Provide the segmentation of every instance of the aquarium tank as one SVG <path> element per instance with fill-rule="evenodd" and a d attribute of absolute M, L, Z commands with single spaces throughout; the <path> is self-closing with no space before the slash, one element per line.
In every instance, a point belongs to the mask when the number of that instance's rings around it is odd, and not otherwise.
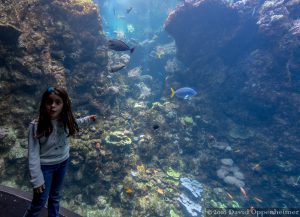
<path fill-rule="evenodd" d="M 292 210 L 299 215 L 280 215 L 283 216 L 299 216 L 300 210 L 300 17 L 300 1 L 293 0 L 109 0 L 4 0 L 0 5 L 0 184 L 23 192 L 32 193 L 28 163 L 28 135 L 30 123 L 39 120 L 40 104 L 43 93 L 50 87 L 64 87 L 70 95 L 74 118 L 96 115 L 96 121 L 80 128 L 74 136 L 70 136 L 69 164 L 61 192 L 61 206 L 83 217 L 191 217 L 218 216 L 216 212 L 232 210 L 253 212 L 274 209 L 282 212 Z"/>

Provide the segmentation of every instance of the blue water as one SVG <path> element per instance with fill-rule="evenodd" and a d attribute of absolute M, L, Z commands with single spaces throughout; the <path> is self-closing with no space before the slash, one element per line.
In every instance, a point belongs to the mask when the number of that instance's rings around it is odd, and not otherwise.
<path fill-rule="evenodd" d="M 234 138 L 233 134 L 237 134 L 242 138 L 236 138 L 239 142 L 230 139 L 225 142 L 234 152 L 224 152 L 212 147 L 211 143 L 205 143 L 211 150 L 201 150 L 196 154 L 203 153 L 210 155 L 209 159 L 215 162 L 200 166 L 203 171 L 198 171 L 200 179 L 212 188 L 220 187 L 236 196 L 243 206 L 275 207 L 295 207 L 299 205 L 296 198 L 299 198 L 299 182 L 300 170 L 294 167 L 299 161 L 298 154 L 294 154 L 293 148 L 297 144 L 283 145 L 280 141 L 284 140 L 285 135 L 276 135 L 278 132 L 264 134 L 268 138 L 262 138 L 264 133 L 252 131 L 249 135 L 249 130 L 248 126 L 257 126 L 267 124 L 271 129 L 274 114 L 277 112 L 277 108 L 270 106 L 264 106 L 263 102 L 255 104 L 251 103 L 243 96 L 239 96 L 235 93 L 223 92 L 219 92 L 223 99 L 227 97 L 229 102 L 233 103 L 247 111 L 250 119 L 241 119 L 235 114 L 225 114 L 235 122 L 237 131 L 230 132 Z M 147 1 L 138 0 L 132 1 L 99 1 L 104 21 L 104 30 L 108 37 L 115 38 L 117 32 L 123 32 L 123 38 L 126 42 L 132 39 L 141 44 L 144 40 L 149 40 L 155 35 L 161 38 L 160 34 L 164 34 L 163 25 L 169 12 L 179 4 L 183 3 L 180 1 L 157 1 L 153 0 Z M 161 43 L 157 42 L 154 45 L 143 45 L 141 49 L 145 52 L 138 53 L 138 57 L 133 55 L 130 62 L 130 66 L 138 66 L 142 65 L 144 69 L 149 71 L 142 71 L 142 74 L 149 74 L 161 82 L 161 86 L 164 91 L 156 94 L 156 100 L 169 94 L 165 89 L 165 80 L 167 75 L 164 68 L 166 62 L 152 60 L 147 54 Z M 225 158 L 234 159 L 234 168 L 239 168 L 245 177 L 241 180 L 247 185 L 243 186 L 247 191 L 247 198 L 243 198 L 241 191 L 238 186 L 226 183 L 222 178 L 216 175 L 216 171 L 221 168 L 219 160 Z M 224 47 L 224 62 L 229 65 L 243 57 L 238 54 L 239 49 L 243 51 L 253 49 L 256 43 L 265 43 L 261 40 L 250 35 L 247 41 L 229 43 L 227 51 Z M 222 142 L 226 129 L 222 129 L 222 124 L 226 124 L 220 122 L 218 128 L 209 132 L 213 133 L 217 140 Z M 196 142 L 198 138 L 194 135 L 201 131 L 202 124 L 199 120 L 197 127 L 187 134 Z M 194 102 L 186 102 L 178 100 L 179 107 L 186 106 L 203 106 Z M 196 79 L 193 84 L 186 83 L 183 75 L 179 82 L 182 86 L 195 85 L 197 81 Z M 188 147 L 182 150 L 184 155 L 192 155 L 196 153 L 190 153 Z M 232 56 L 228 53 L 228 49 L 235 49 L 237 51 Z M 249 28 L 245 28 L 246 32 L 252 27 L 254 33 L 256 27 L 249 24 Z M 130 32 L 127 25 L 133 25 L 134 31 Z M 132 6 L 131 12 L 127 14 L 125 10 Z M 172 38 L 165 37 L 167 42 L 172 42 Z M 204 148 L 202 144 L 194 144 L 195 146 L 199 145 L 199 149 Z M 182 66 L 181 71 L 186 70 L 187 66 Z M 173 55 L 166 57 L 171 59 Z M 268 143 L 273 141 L 277 144 Z M 193 116 L 198 114 L 187 114 Z M 187 115 L 186 111 L 181 111 Z M 254 115 L 256 119 L 251 119 Z"/>
<path fill-rule="evenodd" d="M 148 39 L 153 37 L 154 35 L 163 30 L 163 24 L 167 16 L 169 11 L 173 9 L 178 2 L 179 1 L 174 0 L 162 1 L 161 2 L 153 0 L 146 1 L 138 0 L 114 0 L 110 1 L 97 1 L 101 9 L 101 16 L 103 16 L 103 28 L 108 37 L 116 37 L 116 32 L 123 32 L 126 39 L 128 40 L 132 38 L 140 42 Z M 132 32 L 128 29 L 131 24 L 134 29 Z M 133 8 L 128 14 L 127 11 L 131 7 Z"/>
<path fill-rule="evenodd" d="M 238 70 L 247 68 L 247 64 L 241 63 L 241 67 L 230 67 L 247 57 L 248 52 L 254 56 L 260 54 L 262 59 L 254 59 L 260 63 L 261 68 L 268 67 L 268 58 L 259 48 L 268 48 L 273 42 L 257 33 L 258 29 L 251 19 L 244 23 L 241 34 L 251 33 L 241 41 L 233 41 L 209 59 L 211 65 L 201 64 L 201 60 L 189 66 L 179 60 L 180 53 L 177 53 L 175 41 L 164 29 L 164 24 L 170 12 L 184 1 L 172 0 L 93 0 L 99 5 L 103 30 L 107 39 L 120 39 L 135 49 L 134 53 L 109 51 L 109 64 L 113 65 L 126 62 L 126 67 L 118 72 L 108 74 L 108 87 L 114 94 L 108 96 L 110 114 L 98 114 L 100 124 L 95 128 L 84 129 L 79 136 L 83 144 L 71 148 L 72 161 L 63 196 L 63 205 L 85 216 L 100 216 L 100 211 L 109 216 L 170 216 L 169 211 L 174 210 L 182 216 L 189 216 L 182 204 L 178 204 L 178 197 L 187 198 L 206 207 L 232 207 L 237 204 L 244 209 L 253 206 L 259 208 L 299 208 L 300 200 L 300 160 L 299 115 L 290 116 L 290 111 L 296 111 L 299 104 L 290 106 L 290 100 L 283 97 L 274 103 L 267 103 L 269 99 L 256 97 L 242 91 L 248 84 L 258 96 L 260 88 L 266 88 L 270 84 L 278 84 L 286 80 L 287 56 L 279 56 L 267 79 L 271 83 L 263 83 L 259 88 L 260 68 L 249 78 L 249 82 L 253 82 L 252 86 L 245 82 L 230 83 L 230 80 L 239 81 L 247 80 L 247 76 Z M 120 130 L 132 140 L 132 147 L 116 150 L 108 145 L 94 142 L 106 140 L 108 134 Z M 294 73 L 291 79 L 295 81 L 283 91 L 275 88 L 270 90 L 270 97 L 280 97 L 279 92 L 290 93 L 297 103 L 299 90 L 299 73 Z M 171 87 L 175 90 L 184 87 L 194 88 L 197 95 L 189 97 L 171 97 Z M 195 184 L 186 188 L 181 187 L 179 178 L 171 177 L 179 173 L 181 178 Z M 219 61 L 230 69 L 228 77 L 224 76 L 223 71 L 218 67 Z M 14 163 L 8 163 L 6 175 L 11 176 L 15 169 Z M 79 92 L 94 91 L 95 87 L 77 86 Z M 15 183 L 27 189 L 25 185 L 20 175 Z M 298 72 L 298 65 L 290 65 L 291 71 Z M 185 51 L 188 56 L 192 57 L 198 53 Z M 228 82 L 224 89 L 220 84 L 224 81 Z M 189 196 L 198 191 L 196 199 Z M 294 52 L 294 58 L 300 56 L 299 52 Z M 64 67 L 73 68 L 66 63 Z M 91 156 L 85 155 L 92 152 Z"/>
<path fill-rule="evenodd" d="M 257 105 L 248 103 L 244 96 L 239 96 L 235 93 L 224 92 L 220 92 L 220 96 L 224 99 L 228 98 L 228 102 L 236 103 L 236 105 L 246 110 L 250 118 L 246 121 L 241 119 L 235 114 L 226 114 L 227 117 L 232 119 L 236 125 L 237 131 L 229 132 L 234 136 L 233 134 L 238 134 L 241 138 L 232 138 L 226 141 L 226 145 L 234 150 L 231 152 L 225 152 L 213 147 L 218 145 L 207 142 L 203 144 L 192 144 L 199 147 L 200 151 L 195 153 L 193 148 L 190 152 L 187 144 L 186 149 L 181 150 L 185 156 L 190 155 L 196 158 L 195 154 L 209 155 L 209 161 L 213 161 L 200 166 L 201 170 L 197 172 L 198 178 L 203 182 L 212 188 L 221 188 L 230 194 L 245 207 L 249 206 L 268 207 L 299 207 L 299 179 L 300 173 L 299 169 L 294 166 L 299 163 L 299 158 L 293 149 L 298 149 L 296 144 L 282 145 L 285 135 L 278 135 L 267 132 L 252 132 L 248 135 L 249 127 L 257 126 L 268 123 L 268 127 L 272 128 L 272 119 L 278 108 L 270 106 L 268 107 L 262 106 L 259 102 Z M 182 4 L 182 1 L 144 1 L 140 0 L 132 1 L 99 1 L 104 21 L 104 30 L 108 37 L 113 38 L 117 37 L 116 32 L 123 32 L 123 38 L 126 42 L 132 39 L 141 44 L 144 40 L 150 40 L 154 35 L 165 34 L 163 30 L 163 24 L 170 10 L 178 4 Z M 166 86 L 165 81 L 167 74 L 164 68 L 166 62 L 154 61 L 148 54 L 160 43 L 156 41 L 155 45 L 143 46 L 137 57 L 133 55 L 130 64 L 132 66 L 143 66 L 142 74 L 148 74 L 156 78 L 160 85 L 162 92 L 156 94 L 153 101 L 159 100 L 170 93 L 164 89 Z M 223 178 L 217 176 L 216 171 L 221 168 L 219 160 L 225 158 L 234 159 L 234 164 L 233 168 L 239 168 L 244 176 L 242 180 L 246 185 L 242 187 L 247 190 L 247 199 L 243 194 L 238 186 L 226 183 Z M 238 49 L 243 51 L 253 49 L 256 43 L 264 43 L 261 39 L 249 35 L 249 39 L 241 42 L 234 42 L 228 45 L 228 49 L 236 49 L 236 53 L 231 56 L 225 48 L 222 52 L 224 53 L 224 62 L 230 65 L 244 56 L 238 56 Z M 206 130 L 201 120 L 196 120 L 198 127 L 186 133 L 195 141 L 199 139 L 195 134 Z M 218 141 L 227 140 L 223 137 L 227 127 L 224 125 L 225 129 L 222 129 L 222 124 L 227 124 L 220 122 L 218 129 L 208 131 L 212 132 Z M 190 102 L 178 101 L 179 106 L 204 106 L 195 102 Z M 183 86 L 193 85 L 197 84 L 197 80 L 190 84 L 185 81 L 183 75 L 179 82 Z M 128 24 L 134 26 L 134 31 L 128 31 Z M 246 32 L 252 27 L 254 32 L 256 27 L 249 24 L 249 28 L 245 28 Z M 172 42 L 172 38 L 168 38 L 168 36 L 164 36 L 167 42 Z M 127 15 L 126 11 L 130 7 L 134 8 Z M 181 71 L 187 70 L 188 66 L 182 66 Z M 178 115 L 182 112 L 187 115 L 183 108 Z M 191 114 L 194 118 L 197 114 Z M 254 115 L 256 119 L 251 119 Z M 236 143 L 235 139 L 240 140 Z M 166 58 L 172 58 L 172 55 Z"/>

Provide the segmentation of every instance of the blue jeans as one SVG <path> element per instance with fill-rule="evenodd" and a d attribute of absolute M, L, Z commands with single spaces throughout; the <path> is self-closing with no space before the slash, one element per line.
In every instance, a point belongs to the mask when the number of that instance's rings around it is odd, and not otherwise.
<path fill-rule="evenodd" d="M 48 217 L 59 217 L 59 211 L 60 193 L 63 182 L 64 177 L 66 172 L 68 163 L 68 159 L 63 162 L 58 164 L 52 165 L 41 165 L 41 169 L 44 177 L 45 183 L 45 188 L 43 192 L 38 194 L 34 192 L 32 201 L 30 206 L 24 216 L 25 217 L 38 217 L 41 211 L 44 207 L 48 198 Z"/>

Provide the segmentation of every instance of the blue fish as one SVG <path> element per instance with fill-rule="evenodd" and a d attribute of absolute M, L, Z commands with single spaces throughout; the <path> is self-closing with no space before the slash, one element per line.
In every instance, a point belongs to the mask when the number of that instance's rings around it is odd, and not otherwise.
<path fill-rule="evenodd" d="M 197 94 L 197 92 L 193 89 L 189 87 L 182 87 L 184 88 L 180 88 L 175 91 L 173 90 L 175 89 L 171 88 L 171 97 L 173 97 L 175 95 L 180 98 L 187 99 L 188 99 L 193 96 Z"/>

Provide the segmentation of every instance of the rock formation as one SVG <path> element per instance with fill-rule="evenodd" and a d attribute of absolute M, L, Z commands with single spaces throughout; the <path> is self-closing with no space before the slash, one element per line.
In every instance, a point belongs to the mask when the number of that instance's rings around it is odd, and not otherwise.
<path fill-rule="evenodd" d="M 166 31 L 175 39 L 178 52 L 177 56 L 189 69 L 176 75 L 172 81 L 178 81 L 180 77 L 185 76 L 185 83 L 197 88 L 208 95 L 216 107 L 238 122 L 253 125 L 269 123 L 276 117 L 287 121 L 297 116 L 299 104 L 299 90 L 300 80 L 296 69 L 300 67 L 299 50 L 300 46 L 299 19 L 300 14 L 296 12 L 299 7 L 299 1 L 235 1 L 231 4 L 224 1 L 211 0 L 202 0 L 198 1 L 188 1 L 170 14 L 165 24 Z M 286 107 L 290 108 L 289 114 L 285 113 Z"/>
<path fill-rule="evenodd" d="M 48 86 L 55 85 L 64 85 L 69 91 L 71 96 L 82 96 L 74 98 L 74 102 L 75 106 L 85 105 L 88 101 L 94 110 L 101 110 L 98 102 L 94 102 L 93 98 L 99 97 L 105 91 L 100 91 L 105 79 L 101 74 L 105 73 L 107 61 L 107 53 L 105 47 L 105 38 L 102 32 L 102 26 L 96 5 L 87 0 L 83 1 L 16 1 L 13 0 L 2 2 L 0 6 L 1 17 L 0 28 L 0 72 L 1 78 L 0 93 L 1 99 L 0 110 L 4 112 L 1 116 L 1 122 L 6 124 L 8 119 L 17 113 L 22 121 L 29 123 L 27 119 L 33 119 L 33 108 L 40 98 L 41 94 Z M 28 109 L 22 109 L 25 105 Z"/>

